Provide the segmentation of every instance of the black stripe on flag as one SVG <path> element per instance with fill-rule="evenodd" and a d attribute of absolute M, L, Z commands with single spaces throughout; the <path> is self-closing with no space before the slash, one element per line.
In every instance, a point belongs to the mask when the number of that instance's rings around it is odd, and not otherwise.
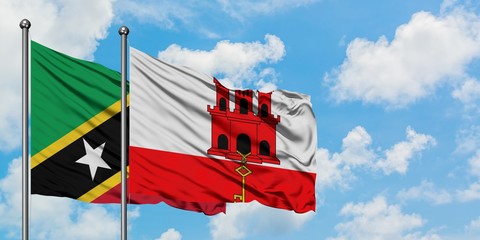
<path fill-rule="evenodd" d="M 31 170 L 31 193 L 36 194 L 67 197 L 76 199 L 89 191 L 119 171 L 120 171 L 120 113 L 117 114 L 58 152 Z M 90 170 L 90 166 L 75 162 L 86 155 L 86 149 L 84 143 L 84 139 L 94 149 L 105 143 L 101 158 L 106 162 L 110 169 L 98 167 L 93 180 Z"/>

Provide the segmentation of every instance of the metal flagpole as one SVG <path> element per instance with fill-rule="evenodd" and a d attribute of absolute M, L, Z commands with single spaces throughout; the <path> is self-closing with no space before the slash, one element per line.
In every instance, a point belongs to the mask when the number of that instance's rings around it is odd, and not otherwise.
<path fill-rule="evenodd" d="M 127 53 L 127 35 L 129 34 L 129 30 L 126 26 L 122 26 L 119 30 L 119 33 L 121 37 L 121 240 L 127 240 L 127 177 L 126 160 L 128 151 L 127 150 L 127 120 L 126 116 L 127 112 L 126 100 L 127 94 L 126 77 L 127 73 L 126 69 L 127 61 L 126 63 Z"/>
<path fill-rule="evenodd" d="M 28 148 L 29 140 L 28 128 L 29 122 L 28 123 L 29 103 L 29 29 L 31 25 L 30 21 L 27 19 L 22 19 L 19 25 L 22 30 L 22 240 L 28 240 L 29 236 L 29 181 L 30 165 Z"/>

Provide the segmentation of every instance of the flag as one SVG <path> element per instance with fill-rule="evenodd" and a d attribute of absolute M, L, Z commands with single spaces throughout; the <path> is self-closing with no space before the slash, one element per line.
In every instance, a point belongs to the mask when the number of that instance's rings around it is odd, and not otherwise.
<path fill-rule="evenodd" d="M 86 202 L 99 203 L 119 203 L 121 194 L 120 185 L 120 83 L 121 75 L 117 72 L 98 64 L 73 58 L 64 54 L 57 52 L 32 41 L 31 50 L 31 193 L 45 195 L 71 198 Z M 173 201 L 162 197 L 144 196 L 138 194 L 128 193 L 128 203 L 157 203 L 162 201 L 177 208 L 204 212 L 209 215 L 224 212 L 225 204 L 217 203 L 208 204 Z"/>
<path fill-rule="evenodd" d="M 172 66 L 130 47 L 131 112 L 130 125 L 130 165 L 132 173 L 129 179 L 130 191 L 141 194 L 164 197 L 184 201 L 216 202 L 245 202 L 256 201 L 271 207 L 292 210 L 299 213 L 315 210 L 315 187 L 316 169 L 315 164 L 316 140 L 316 124 L 309 97 L 301 94 L 280 90 L 267 93 L 250 90 L 230 90 L 214 78 L 185 67 Z"/>

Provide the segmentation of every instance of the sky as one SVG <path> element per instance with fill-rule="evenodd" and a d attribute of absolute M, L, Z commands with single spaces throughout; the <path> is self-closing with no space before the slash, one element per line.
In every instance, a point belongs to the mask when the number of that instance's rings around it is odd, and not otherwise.
<path fill-rule="evenodd" d="M 480 3 L 472 0 L 373 1 L 337 0 L 216 0 L 208 1 L 138 0 L 0 0 L 0 27 L 2 31 L 0 49 L 1 79 L 0 134 L 0 239 L 21 239 L 21 30 L 18 25 L 21 19 L 28 18 L 32 24 L 30 31 L 32 39 L 46 46 L 78 58 L 94 61 L 120 71 L 120 40 L 118 29 L 123 25 L 129 26 L 128 45 L 171 63 L 187 66 L 219 78 L 230 87 L 265 90 L 283 89 L 310 95 L 317 124 L 318 145 L 317 150 L 316 211 L 302 214 L 266 207 L 256 203 L 227 205 L 227 213 L 209 217 L 202 214 L 172 208 L 164 204 L 129 206 L 129 238 L 164 240 L 210 239 L 214 240 L 267 239 L 479 239 L 480 230 Z M 30 232 L 33 239 L 118 239 L 120 235 L 120 211 L 118 206 L 87 204 L 68 199 L 33 195 Z"/>

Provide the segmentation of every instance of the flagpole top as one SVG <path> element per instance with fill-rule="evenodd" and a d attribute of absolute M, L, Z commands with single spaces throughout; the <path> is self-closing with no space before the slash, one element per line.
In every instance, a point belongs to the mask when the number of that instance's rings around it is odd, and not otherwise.
<path fill-rule="evenodd" d="M 28 30 L 31 26 L 31 24 L 29 20 L 28 19 L 25 19 L 21 20 L 21 21 L 19 25 L 21 29 L 27 28 Z"/>
<path fill-rule="evenodd" d="M 119 31 L 118 31 L 120 35 L 128 35 L 129 33 L 129 29 L 127 28 L 129 27 L 124 26 L 120 27 Z"/>

